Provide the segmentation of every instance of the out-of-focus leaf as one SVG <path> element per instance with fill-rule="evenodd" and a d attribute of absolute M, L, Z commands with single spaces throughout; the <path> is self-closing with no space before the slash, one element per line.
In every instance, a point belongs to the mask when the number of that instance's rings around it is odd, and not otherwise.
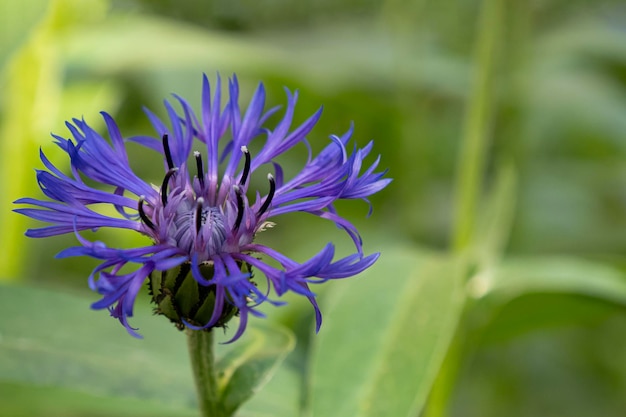
<path fill-rule="evenodd" d="M 586 417 L 590 416 L 619 417 L 626 415 L 626 405 L 624 398 L 626 367 L 626 353 L 623 342 L 626 331 L 626 315 L 613 305 L 611 314 L 607 309 L 604 319 L 600 310 L 611 307 L 596 300 L 596 318 L 591 317 L 568 326 L 556 326 L 527 332 L 512 339 L 504 334 L 496 335 L 487 333 L 488 342 L 492 342 L 494 336 L 498 338 L 498 344 L 483 345 L 473 353 L 471 360 L 465 360 L 463 370 L 449 415 L 455 417 L 529 417 L 549 415 L 553 416 Z M 516 316 L 518 321 L 532 320 L 539 317 L 531 314 L 527 317 Z M 575 300 L 577 310 L 586 301 Z M 557 301 L 555 307 L 569 307 Z M 555 298 L 551 297 L 546 302 L 555 302 Z"/>
<path fill-rule="evenodd" d="M 12 201 L 24 196 L 27 190 L 32 190 L 36 187 L 32 171 L 38 159 L 38 149 L 41 138 L 48 136 L 51 120 L 58 110 L 60 91 L 61 77 L 57 61 L 56 50 L 44 36 L 38 36 L 16 54 L 10 62 L 6 72 L 7 84 L 2 97 L 4 111 L 0 134 L 5 139 L 0 142 L 0 178 L 12 178 L 12 181 L 3 181 L 0 185 L 3 207 L 0 211 L 0 221 L 3 225 L 3 232 L 0 238 L 0 244 L 3 248 L 0 254 L 0 265 L 6 277 L 17 277 L 26 239 L 22 236 L 27 222 L 22 216 L 8 217 L 14 215 L 7 209 Z"/>
<path fill-rule="evenodd" d="M 554 293 L 533 293 L 520 296 L 498 309 L 481 334 L 480 342 L 483 346 L 492 343 L 501 343 L 543 329 L 552 329 L 573 326 L 581 327 L 590 324 L 600 323 L 624 308 L 601 299 L 576 294 Z"/>
<path fill-rule="evenodd" d="M 516 177 L 514 169 L 508 165 L 501 165 L 496 180 L 488 197 L 484 208 L 478 216 L 475 250 L 480 269 L 495 265 L 500 259 L 507 243 L 513 220 L 516 200 Z"/>
<path fill-rule="evenodd" d="M 626 167 L 622 162 L 626 157 L 611 151 L 612 156 L 600 159 L 595 163 L 585 159 L 567 161 L 558 157 L 539 156 L 542 160 L 528 165 L 524 177 L 524 187 L 520 186 L 518 220 L 512 242 L 513 246 L 523 252 L 539 253 L 546 251 L 553 253 L 625 253 L 621 248 L 626 247 L 626 216 L 623 215 L 626 204 L 625 195 L 620 191 L 626 188 Z"/>
<path fill-rule="evenodd" d="M 572 257 L 555 257 L 548 257 L 510 258 L 497 267 L 489 269 L 472 279 L 470 286 L 476 296 L 486 296 L 499 300 L 502 304 L 521 295 L 532 293 L 558 292 L 579 294 L 603 299 L 614 303 L 626 305 L 626 275 L 622 272 L 607 265 Z"/>
<path fill-rule="evenodd" d="M 462 95 L 467 85 L 468 68 L 466 62 L 433 47 L 416 47 L 415 42 L 405 41 L 399 42 L 382 31 L 373 31 L 371 24 L 346 23 L 335 27 L 326 27 L 317 31 L 285 31 L 257 36 L 253 38 L 207 30 L 162 19 L 133 16 L 112 16 L 107 22 L 66 40 L 69 62 L 79 67 L 97 68 L 103 72 L 142 71 L 168 71 L 202 67 L 205 72 L 258 71 L 276 75 L 299 75 L 310 85 L 330 91 L 340 86 L 354 85 L 371 86 L 372 81 L 383 79 L 414 86 L 418 85 L 453 95 Z"/>
<path fill-rule="evenodd" d="M 236 416 L 241 417 L 292 417 L 300 415 L 301 400 L 301 391 L 303 383 L 302 371 L 283 363 L 278 369 L 270 381 L 262 389 L 257 395 L 255 395 L 237 411 Z"/>
<path fill-rule="evenodd" d="M 4 138 L 0 143 L 0 178 L 12 178 L 0 183 L 0 222 L 3 226 L 3 232 L 0 236 L 0 268 L 3 272 L 3 278 L 20 276 L 25 244 L 24 231 L 28 222 L 23 216 L 16 216 L 7 209 L 11 202 L 29 194 L 37 187 L 32 172 L 37 163 L 41 143 L 48 140 L 51 129 L 63 121 L 58 121 L 63 95 L 63 66 L 58 41 L 62 33 L 71 32 L 76 26 L 87 24 L 103 15 L 106 5 L 105 0 L 55 0 L 49 2 L 45 16 L 28 34 L 28 39 L 13 55 L 2 74 L 6 86 L 3 90 L 0 105 L 3 109 L 2 120 L 0 126 L 0 137 Z"/>
<path fill-rule="evenodd" d="M 295 344 L 294 336 L 289 332 L 281 328 L 267 329 L 249 328 L 246 332 L 246 336 L 244 340 L 235 344 L 232 349 L 223 356 L 216 364 L 219 376 L 218 381 L 221 392 L 220 398 L 226 412 L 231 413 L 238 408 L 265 384 L 272 376 L 285 357 L 293 348 Z"/>
<path fill-rule="evenodd" d="M 580 20 L 571 22 L 571 24 L 562 26 L 546 33 L 541 44 L 536 50 L 542 57 L 570 55 L 592 55 L 598 57 L 604 56 L 621 62 L 626 63 L 626 34 L 620 26 L 608 24 L 605 19 L 589 19 L 587 15 Z"/>
<path fill-rule="evenodd" d="M 460 315 L 463 301 L 461 268 L 453 260 L 436 256 L 420 256 L 413 252 L 388 250 L 379 262 L 359 278 L 335 284 L 336 289 L 324 310 L 326 321 L 320 333 L 315 339 L 311 367 L 310 394 L 312 416 L 416 416 L 421 409 L 447 350 Z"/>
<path fill-rule="evenodd" d="M 163 317 L 152 317 L 147 309 L 137 309 L 135 318 L 130 322 L 139 328 L 144 340 L 138 340 L 127 334 L 123 328 L 104 311 L 89 311 L 89 299 L 33 288 L 2 286 L 0 294 L 0 381 L 15 383 L 66 388 L 101 396 L 122 396 L 157 401 L 181 408 L 192 408 L 195 403 L 195 395 L 184 335 L 176 330 Z"/>
<path fill-rule="evenodd" d="M 603 19 L 585 21 L 581 20 L 549 32 L 537 40 L 537 46 L 534 51 L 534 65 L 532 70 L 524 74 L 532 87 L 526 93 L 529 99 L 530 122 L 541 127 L 545 134 L 536 138 L 541 142 L 548 138 L 558 146 L 571 140 L 571 132 L 590 132 L 594 141 L 609 142 L 622 151 L 626 150 L 623 134 L 626 124 L 623 115 L 626 110 L 624 95 L 623 76 L 619 75 L 626 63 L 626 32 L 617 26 L 607 25 Z"/>
<path fill-rule="evenodd" d="M 175 407 L 169 407 L 161 403 L 148 402 L 132 398 L 112 397 L 105 397 L 54 387 L 42 387 L 30 385 L 25 386 L 16 384 L 0 383 L 0 411 L 4 416 L 19 417 L 75 417 L 98 416 L 135 417 L 170 417 L 174 415 L 178 417 L 198 417 L 198 411 L 191 409 L 183 409 Z"/>
<path fill-rule="evenodd" d="M 44 16 L 48 0 L 25 0 L 20 2 L 4 1 L 0 2 L 0 68 L 3 67 L 10 54 L 16 51 L 34 25 Z"/>
<path fill-rule="evenodd" d="M 0 290 L 0 383 L 55 387 L 103 397 L 117 397 L 132 398 L 154 404 L 163 404 L 172 409 L 191 410 L 197 405 L 184 335 L 174 329 L 170 323 L 161 317 L 152 317 L 146 308 L 138 308 L 132 324 L 138 326 L 145 339 L 139 340 L 129 336 L 121 326 L 103 311 L 89 311 L 89 301 L 83 298 L 34 288 L 2 286 Z M 254 322 L 236 344 L 217 344 L 217 355 L 224 369 L 225 395 L 231 407 L 239 405 L 264 383 L 293 346 L 293 338 L 286 330 L 265 324 L 258 328 Z M 224 342 L 229 336 L 218 333 L 218 341 Z M 239 385 L 240 392 L 230 388 L 230 383 Z M 256 414 L 255 408 L 247 407 L 248 414 Z"/>
<path fill-rule="evenodd" d="M 593 132 L 604 142 L 610 143 L 622 152 L 626 150 L 622 137 L 622 133 L 626 127 L 626 122 L 622 116 L 626 110 L 623 88 L 618 79 L 612 79 L 598 70 L 593 71 L 568 68 L 566 64 L 564 68 L 538 68 L 534 84 L 537 87 L 529 91 L 531 122 L 542 127 L 553 139 L 565 144 L 568 139 L 568 133 L 577 130 L 585 132 Z M 539 136 L 537 140 L 544 140 L 545 136 Z"/>
<path fill-rule="evenodd" d="M 107 81 L 86 81 L 73 83 L 64 88 L 61 105 L 59 112 L 60 118 L 53 123 L 50 127 L 55 133 L 65 136 L 69 133 L 65 125 L 65 121 L 74 118 L 84 118 L 88 122 L 90 126 L 99 131 L 104 131 L 104 123 L 98 112 L 105 111 L 110 114 L 114 114 L 119 104 L 122 93 L 119 87 L 116 83 Z M 51 148 L 52 138 L 49 134 L 46 138 L 42 138 L 41 143 L 48 139 L 47 146 Z"/>

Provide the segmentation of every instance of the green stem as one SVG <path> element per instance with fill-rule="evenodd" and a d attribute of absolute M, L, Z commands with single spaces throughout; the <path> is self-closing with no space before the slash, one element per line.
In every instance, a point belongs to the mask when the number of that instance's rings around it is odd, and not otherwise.
<path fill-rule="evenodd" d="M 484 168 L 488 145 L 488 134 L 493 108 L 493 90 L 492 86 L 495 70 L 497 43 L 501 35 L 500 27 L 503 16 L 503 0 L 484 0 L 479 25 L 476 49 L 476 67 L 465 120 L 463 136 L 457 171 L 457 188 L 455 222 L 453 241 L 453 249 L 458 252 L 465 250 L 471 243 L 473 239 L 478 200 L 480 196 L 484 172 Z"/>
<path fill-rule="evenodd" d="M 228 417 L 220 402 L 215 363 L 213 333 L 212 331 L 198 331 L 187 329 L 186 332 L 189 352 L 198 398 L 199 406 L 203 417 Z"/>
<path fill-rule="evenodd" d="M 457 181 L 455 223 L 452 239 L 453 250 L 458 253 L 467 252 L 474 240 L 476 218 L 479 199 L 482 193 L 486 157 L 488 152 L 489 131 L 494 108 L 493 81 L 497 59 L 498 42 L 502 35 L 501 27 L 504 17 L 504 0 L 483 0 L 476 42 L 474 75 L 465 120 L 457 171 Z M 429 402 L 424 414 L 427 417 L 442 417 L 448 414 L 448 408 L 455 384 L 461 369 L 463 356 L 470 342 L 466 340 L 468 330 L 461 321 L 456 336 L 449 349 L 430 394 Z M 468 274 L 473 263 L 471 258 L 466 258 Z M 466 299 L 465 314 L 470 309 Z"/>

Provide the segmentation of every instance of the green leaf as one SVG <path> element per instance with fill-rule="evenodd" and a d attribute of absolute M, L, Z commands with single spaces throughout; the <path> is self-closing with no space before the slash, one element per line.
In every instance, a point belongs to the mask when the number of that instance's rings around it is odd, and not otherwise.
<path fill-rule="evenodd" d="M 219 378 L 218 382 L 221 389 L 221 401 L 227 413 L 232 413 L 246 401 L 268 381 L 289 352 L 293 350 L 296 342 L 293 334 L 282 328 L 248 328 L 246 332 L 246 336 L 244 340 L 235 344 L 233 349 L 228 352 L 217 362 L 217 366 Z"/>
<path fill-rule="evenodd" d="M 572 293 L 595 297 L 619 304 L 626 304 L 626 274 L 619 270 L 610 266 L 595 262 L 573 257 L 559 256 L 547 257 L 509 258 L 496 268 L 488 270 L 472 279 L 469 286 L 471 292 L 478 297 L 486 296 L 499 299 L 502 303 L 522 295 L 532 293 Z"/>
<path fill-rule="evenodd" d="M 239 417 L 294 417 L 300 415 L 302 380 L 302 371 L 285 363 L 277 369 L 275 374 L 267 384 L 260 392 L 243 405 L 236 415 Z"/>
<path fill-rule="evenodd" d="M 370 24 L 343 23 L 335 26 L 325 26 L 321 29 L 302 31 L 300 27 L 246 37 L 239 34 L 207 29 L 167 19 L 133 15 L 112 14 L 104 24 L 93 27 L 67 40 L 66 47 L 68 61 L 79 68 L 96 68 L 103 73 L 136 71 L 144 75 L 157 69 L 164 72 L 202 68 L 225 72 L 234 70 L 238 72 L 251 71 L 277 75 L 299 75 L 303 83 L 329 92 L 352 84 L 371 88 L 371 80 L 383 77 L 402 84 L 417 85 L 455 95 L 461 95 L 467 86 L 467 64 L 457 57 L 440 50 L 393 38 L 383 31 L 373 31 Z M 331 59 L 334 65 L 319 65 Z M 396 53 L 389 53 L 392 44 Z M 399 56 L 403 65 L 396 65 Z M 127 48 L 131 43 L 138 48 Z"/>
<path fill-rule="evenodd" d="M 111 397 L 104 397 L 56 387 L 42 387 L 27 385 L 0 383 L 0 414 L 4 416 L 19 417 L 75 417 L 98 416 L 135 417 L 197 417 L 199 413 L 195 410 L 172 407 L 159 403 L 148 402 L 133 398 Z"/>
<path fill-rule="evenodd" d="M 105 406 L 106 398 L 115 397 L 139 400 L 152 404 L 160 404 L 175 410 L 193 410 L 197 405 L 184 335 L 177 331 L 164 317 L 153 317 L 148 310 L 147 299 L 140 297 L 132 325 L 139 327 L 144 339 L 138 340 L 128 335 L 124 328 L 104 311 L 89 311 L 90 299 L 34 288 L 0 286 L 0 382 L 26 386 L 51 387 L 102 397 L 102 404 L 93 403 L 94 411 Z M 254 321 L 240 340 L 232 344 L 218 344 L 215 351 L 223 371 L 224 397 L 230 407 L 236 407 L 261 388 L 294 345 L 293 336 L 285 330 L 265 323 L 258 327 Z M 218 342 L 226 341 L 230 336 L 218 332 Z M 256 415 L 254 406 L 246 408 L 248 415 Z M 5 415 L 3 402 L 0 406 L 0 414 Z"/>
<path fill-rule="evenodd" d="M 575 294 L 555 293 L 534 293 L 520 296 L 512 300 L 502 307 L 497 309 L 497 313 L 492 312 L 492 316 L 480 333 L 480 345 L 484 346 L 493 343 L 501 344 L 512 339 L 518 339 L 532 332 L 536 334 L 542 329 L 552 329 L 568 327 L 582 328 L 592 325 L 599 325 L 618 312 L 623 311 L 623 307 L 606 301 L 602 299 Z"/>
<path fill-rule="evenodd" d="M 7 19 L 23 13 L 23 17 L 16 22 L 31 30 L 27 33 L 8 35 L 8 42 L 24 38 L 22 44 L 10 46 L 16 49 L 2 70 L 3 91 L 0 100 L 2 119 L 0 123 L 0 137 L 12 139 L 0 141 L 0 177 L 13 179 L 0 184 L 0 222 L 3 226 L 3 232 L 0 236 L 0 267 L 5 275 L 1 278 L 19 278 L 23 269 L 25 249 L 27 241 L 23 234 L 29 222 L 25 217 L 16 215 L 6 208 L 15 200 L 34 193 L 37 188 L 32 169 L 39 164 L 38 157 L 42 143 L 48 143 L 53 147 L 48 135 L 54 126 L 62 125 L 62 106 L 70 104 L 63 89 L 65 62 L 62 58 L 61 39 L 73 30 L 85 26 L 102 17 L 107 5 L 105 0 L 55 0 L 46 2 L 45 15 L 38 1 L 19 2 L 19 12 L 8 5 L 15 2 L 3 2 L 4 6 L 0 6 L 0 16 Z M 108 91 L 99 96 L 92 96 L 81 102 L 80 111 L 88 110 L 93 103 L 104 103 L 107 98 L 112 98 L 112 93 Z M 92 84 L 92 94 L 101 90 Z M 0 41 L 0 51 L 5 42 Z M 0 52 L 0 61 L 5 59 Z"/>
<path fill-rule="evenodd" d="M 0 2 L 0 24 L 2 27 L 2 36 L 0 36 L 0 68 L 4 65 L 9 56 L 17 50 L 20 44 L 24 42 L 29 32 L 45 14 L 48 0 L 26 0 L 21 2 L 14 2 L 6 1 Z"/>
<path fill-rule="evenodd" d="M 324 308 L 325 323 L 315 341 L 311 367 L 311 409 L 313 417 L 354 416 L 414 416 L 419 414 L 444 357 L 456 327 L 463 306 L 462 271 L 458 263 L 436 255 L 420 256 L 412 252 L 387 250 L 379 262 L 359 278 L 335 284 L 338 288 Z"/>
<path fill-rule="evenodd" d="M 515 211 L 516 197 L 516 173 L 511 165 L 502 163 L 499 167 L 494 184 L 488 195 L 477 220 L 479 233 L 475 235 L 474 251 L 476 251 L 476 260 L 479 264 L 477 268 L 479 270 L 490 267 L 498 263 L 502 256 L 509 238 Z"/>
<path fill-rule="evenodd" d="M 131 319 L 131 323 L 139 328 L 145 340 L 139 340 L 129 336 L 116 320 L 110 318 L 106 311 L 89 311 L 90 300 L 68 295 L 39 289 L 20 287 L 2 287 L 0 294 L 0 327 L 2 336 L 0 346 L 0 381 L 67 388 L 95 395 L 116 397 L 121 396 L 158 401 L 182 408 L 194 408 L 195 400 L 184 337 L 166 319 L 151 316 L 146 309 L 137 309 L 137 319 Z"/>

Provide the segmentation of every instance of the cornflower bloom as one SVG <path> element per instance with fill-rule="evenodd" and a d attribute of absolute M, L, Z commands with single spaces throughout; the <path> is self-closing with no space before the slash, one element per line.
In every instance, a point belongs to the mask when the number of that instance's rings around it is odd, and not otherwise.
<path fill-rule="evenodd" d="M 264 111 L 265 93 L 263 84 L 259 84 L 243 117 L 238 103 L 239 89 L 236 77 L 229 80 L 229 99 L 222 109 L 219 76 L 212 96 L 208 79 L 204 75 L 202 90 L 202 109 L 199 119 L 186 100 L 174 94 L 182 110 L 178 112 L 165 100 L 170 128 L 149 110 L 145 110 L 157 133 L 157 137 L 137 136 L 128 139 L 157 152 L 163 160 L 165 174 L 159 185 L 152 185 L 139 178 L 130 167 L 124 140 L 112 116 L 102 112 L 110 143 L 81 119 L 66 124 L 73 138 L 68 139 L 55 135 L 56 144 L 70 156 L 71 176 L 64 174 L 40 151 L 40 157 L 47 170 L 38 170 L 36 175 L 41 190 L 52 201 L 24 198 L 15 202 L 38 207 L 15 209 L 19 213 L 52 225 L 26 231 L 26 236 L 39 238 L 74 232 L 81 245 L 63 250 L 56 257 L 89 256 L 103 261 L 89 275 L 89 286 L 103 297 L 91 306 L 95 309 L 107 308 L 134 336 L 140 337 L 129 323 L 136 297 L 144 282 L 148 280 L 156 312 L 165 315 L 181 329 L 186 326 L 195 330 L 223 327 L 232 316 L 240 315 L 239 326 L 232 339 L 238 339 L 245 329 L 249 315 L 264 316 L 257 308 L 262 302 L 279 303 L 268 298 L 272 287 L 278 296 L 290 291 L 306 296 L 314 307 L 318 331 L 321 324 L 321 314 L 309 284 L 356 275 L 372 265 L 380 254 L 363 255 L 361 237 L 353 225 L 336 213 L 333 203 L 341 199 L 364 199 L 384 188 L 391 180 L 382 178 L 385 172 L 374 172 L 381 156 L 363 172 L 363 159 L 370 153 L 373 143 L 349 153 L 347 146 L 352 134 L 352 128 L 342 136 L 330 136 L 330 143 L 313 159 L 309 146 L 309 158 L 301 171 L 287 182 L 283 177 L 283 169 L 274 159 L 300 143 L 308 144 L 306 138 L 320 117 L 321 109 L 296 128 L 290 128 L 298 95 L 287 91 L 287 104 L 284 114 L 273 130 L 265 128 L 266 120 L 279 109 Z M 254 242 L 255 235 L 273 225 L 269 219 L 291 212 L 304 212 L 333 222 L 351 237 L 356 247 L 354 254 L 334 261 L 334 246 L 330 243 L 308 261 L 299 263 L 271 248 Z M 153 245 L 129 249 L 112 248 L 99 241 L 91 242 L 78 232 L 101 227 L 131 229 L 149 237 Z M 249 191 L 249 180 L 262 166 L 273 165 L 273 174 L 267 174 L 267 190 Z M 264 291 L 258 287 L 252 273 L 256 268 L 267 280 Z M 256 156 L 247 147 L 252 141 L 265 139 Z M 113 188 L 107 192 L 88 185 L 82 177 Z M 114 206 L 117 215 L 106 214 L 92 205 Z M 207 153 L 191 152 L 196 139 Z"/>

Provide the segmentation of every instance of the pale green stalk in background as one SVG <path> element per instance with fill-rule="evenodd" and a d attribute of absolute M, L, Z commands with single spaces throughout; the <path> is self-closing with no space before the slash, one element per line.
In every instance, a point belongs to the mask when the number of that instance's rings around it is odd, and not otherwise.
<path fill-rule="evenodd" d="M 484 0 L 478 25 L 475 55 L 475 65 L 471 89 L 467 105 L 457 169 L 457 175 L 455 209 L 455 220 L 452 238 L 452 250 L 462 256 L 466 255 L 476 238 L 476 230 L 479 202 L 484 196 L 484 174 L 489 145 L 490 132 L 495 105 L 493 88 L 499 41 L 502 36 L 501 25 L 504 19 L 504 5 L 502 0 Z M 445 361 L 432 389 L 430 399 L 425 413 L 426 417 L 442 417 L 447 415 L 447 409 L 459 368 L 462 354 L 462 346 L 458 341 L 464 338 L 465 326 L 459 326 L 455 340 L 450 347 Z M 470 274 L 470 269 L 477 260 L 466 258 L 466 274 Z"/>
<path fill-rule="evenodd" d="M 493 91 L 493 83 L 497 58 L 498 41 L 502 35 L 500 26 L 504 18 L 503 0 L 483 0 L 482 15 L 478 22 L 478 35 L 476 44 L 474 77 L 467 107 L 457 171 L 457 179 L 455 223 L 453 231 L 453 249 L 458 252 L 468 248 L 474 236 L 478 202 L 482 195 L 482 186 L 484 179 L 485 162 L 489 144 L 489 135 L 494 108 Z"/>
<path fill-rule="evenodd" d="M 30 8 L 20 2 L 0 2 L 0 22 L 7 31 L 22 31 L 26 40 L 9 56 L 2 56 L 5 60 L 0 71 L 2 85 L 0 133 L 0 178 L 6 179 L 0 182 L 0 205 L 9 208 L 14 200 L 33 193 L 37 188 L 34 169 L 40 166 L 38 149 L 42 146 L 45 150 L 57 148 L 50 139 L 50 132 L 60 132 L 66 119 L 73 117 L 80 117 L 93 107 L 113 108 L 117 94 L 116 89 L 108 82 L 83 83 L 75 88 L 64 84 L 65 61 L 63 55 L 63 43 L 73 31 L 89 26 L 93 21 L 104 18 L 109 3 L 104 0 L 55 0 L 48 2 L 30 4 Z M 0 210 L 0 223 L 2 230 L 0 237 L 0 279 L 19 279 L 24 273 L 27 239 L 24 235 L 29 220 L 8 210 Z M 11 28 L 16 22 L 4 22 L 3 16 L 22 16 L 24 21 L 19 21 L 18 28 Z M 37 7 L 46 7 L 45 12 L 41 11 L 41 22 L 36 22 Z M 33 28 L 28 31 L 29 23 Z"/>
<path fill-rule="evenodd" d="M 46 19 L 37 26 L 24 46 L 12 57 L 2 74 L 4 87 L 2 96 L 3 118 L 0 128 L 0 159 L 0 178 L 7 179 L 0 182 L 3 188 L 0 194 L 5 198 L 12 201 L 21 197 L 33 188 L 33 168 L 36 164 L 38 154 L 37 149 L 42 138 L 48 140 L 50 127 L 57 118 L 61 93 L 61 73 L 58 55 L 58 47 L 54 33 L 54 14 L 50 13 Z M 10 278 L 17 279 L 26 253 L 23 249 L 26 239 L 23 235 L 27 220 L 7 210 L 0 210 L 0 221 L 3 231 L 0 235 L 0 267 L 2 271 L 0 278 Z M 19 3 L 5 2 L 9 4 L 15 4 L 17 8 Z"/>

